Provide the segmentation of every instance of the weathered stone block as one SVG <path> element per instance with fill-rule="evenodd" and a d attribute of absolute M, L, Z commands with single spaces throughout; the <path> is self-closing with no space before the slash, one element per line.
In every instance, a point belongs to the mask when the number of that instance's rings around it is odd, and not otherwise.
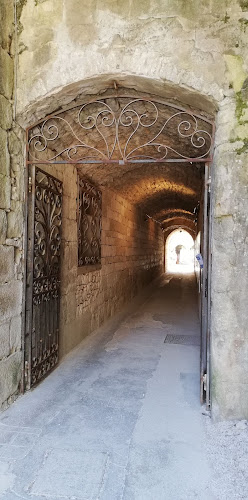
<path fill-rule="evenodd" d="M 11 37 L 14 27 L 14 2 L 9 2 L 1 1 L 0 4 L 0 17 L 1 21 L 0 40 L 0 44 L 4 49 L 9 50 L 9 49 L 11 42 Z"/>
<path fill-rule="evenodd" d="M 1 127 L 5 130 L 6 130 L 10 129 L 12 121 L 12 107 L 9 101 L 2 95 L 0 95 L 0 127 Z"/>
<path fill-rule="evenodd" d="M 8 356 L 10 351 L 10 323 L 8 322 L 1 325 L 0 326 L 0 359 L 1 359 Z"/>
<path fill-rule="evenodd" d="M 10 163 L 8 150 L 7 143 L 7 132 L 4 130 L 0 128 L 0 173 L 5 176 L 8 176 L 10 173 Z"/>
<path fill-rule="evenodd" d="M 2 321 L 6 321 L 14 316 L 18 316 L 21 312 L 22 300 L 22 281 L 16 280 L 9 283 L 0 286 L 0 316 Z"/>
<path fill-rule="evenodd" d="M 11 186 L 10 178 L 9 176 L 5 176 L 0 173 L 0 208 L 3 209 L 7 209 L 7 211 L 10 207 Z"/>
<path fill-rule="evenodd" d="M 62 227 L 62 232 L 63 236 L 67 241 L 76 242 L 77 240 L 77 225 L 75 221 L 71 219 L 66 219 L 68 218 L 64 219 Z"/>
<path fill-rule="evenodd" d="M 11 163 L 11 199 L 15 201 L 23 201 L 24 199 L 25 194 L 24 179 L 22 174 L 18 172 L 12 170 L 12 160 Z M 12 156 L 11 159 L 15 158 L 17 158 Z"/>
<path fill-rule="evenodd" d="M 0 403 L 3 403 L 5 401 L 17 391 L 21 379 L 22 367 L 22 352 L 18 352 L 13 354 L 6 359 L 0 362 L 0 392 L 1 398 Z"/>
<path fill-rule="evenodd" d="M 11 130 L 8 135 L 8 145 L 9 153 L 12 155 L 18 155 L 21 151 L 21 143 L 19 139 L 15 133 Z"/>
<path fill-rule="evenodd" d="M 12 318 L 12 319 L 10 323 L 10 352 L 12 353 L 21 349 L 21 333 L 22 321 L 22 317 L 20 314 L 19 316 Z"/>
<path fill-rule="evenodd" d="M 8 99 L 10 99 L 13 91 L 14 73 L 13 59 L 11 58 L 7 52 L 0 47 L 0 65 L 1 69 L 0 76 L 0 94 L 2 94 Z"/>
<path fill-rule="evenodd" d="M 14 276 L 14 247 L 1 245 L 0 248 L 0 282 L 3 283 L 7 282 L 12 280 Z"/>
<path fill-rule="evenodd" d="M 15 202 L 13 206 L 14 210 L 12 210 L 8 213 L 7 220 L 8 224 L 7 233 L 7 238 L 16 238 L 21 237 L 21 236 L 23 232 L 23 207 L 21 202 Z"/>
<path fill-rule="evenodd" d="M 23 159 L 21 157 L 15 156 L 11 156 L 10 160 L 10 164 L 11 170 L 15 173 L 20 172 L 20 163 L 22 166 L 23 162 Z M 23 183 L 23 178 L 22 181 Z"/>
<path fill-rule="evenodd" d="M 0 210 L 0 244 L 1 244 L 5 243 L 7 231 L 7 218 L 6 213 L 4 210 Z"/>

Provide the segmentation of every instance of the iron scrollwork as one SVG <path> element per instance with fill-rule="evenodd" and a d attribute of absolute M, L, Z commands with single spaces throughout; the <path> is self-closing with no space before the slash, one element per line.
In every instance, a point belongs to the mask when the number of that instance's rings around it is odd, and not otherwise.
<path fill-rule="evenodd" d="M 56 364 L 58 360 L 59 307 L 60 293 L 60 265 L 61 243 L 62 201 L 62 182 L 36 167 L 35 176 L 34 223 L 33 277 L 33 323 L 31 345 L 31 385 L 35 384 L 49 372 Z"/>
<path fill-rule="evenodd" d="M 200 116 L 169 103 L 163 103 L 155 100 L 142 98 L 130 98 L 126 96 L 120 96 L 94 100 L 65 112 L 59 113 L 49 117 L 30 131 L 28 144 L 29 154 L 29 161 L 44 161 L 54 163 L 61 161 L 93 163 L 122 162 L 127 163 L 147 161 L 155 162 L 172 159 L 176 161 L 191 159 L 206 160 L 210 157 L 212 144 L 212 122 L 203 116 Z M 63 143 L 62 137 L 68 137 L 67 144 Z"/>
<path fill-rule="evenodd" d="M 101 214 L 102 198 L 101 191 L 79 176 L 78 177 L 78 266 L 101 264 Z"/>

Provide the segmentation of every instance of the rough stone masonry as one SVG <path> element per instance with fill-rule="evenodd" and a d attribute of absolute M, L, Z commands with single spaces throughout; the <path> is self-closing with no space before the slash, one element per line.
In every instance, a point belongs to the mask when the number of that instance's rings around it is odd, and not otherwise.
<path fill-rule="evenodd" d="M 0 274 L 0 366 L 1 402 L 5 407 L 18 393 L 22 370 L 22 350 L 23 334 L 21 314 L 24 302 L 23 280 L 25 268 L 24 249 L 25 206 L 24 199 L 26 171 L 24 167 L 25 129 L 50 113 L 69 105 L 76 99 L 100 93 L 113 86 L 113 80 L 120 87 L 177 101 L 185 106 L 195 107 L 216 116 L 216 130 L 212 182 L 213 197 L 211 315 L 212 414 L 216 418 L 248 418 L 248 392 L 247 285 L 247 221 L 248 199 L 247 195 L 248 97 L 248 2 L 244 0 L 221 0 L 214 2 L 182 1 L 152 1 L 68 0 L 20 0 L 7 2 L 0 0 L 2 24 L 0 58 L 2 70 L 0 76 L 0 167 L 1 171 L 0 194 L 1 247 Z M 100 275 L 97 271 L 89 277 L 78 278 L 77 302 L 83 304 L 80 296 L 93 294 Z M 86 334 L 89 330 L 79 333 L 68 347 L 72 346 Z M 131 296 L 123 291 L 126 301 Z"/>
<path fill-rule="evenodd" d="M 24 183 L 21 173 L 23 168 L 22 161 L 22 146 L 16 134 L 17 127 L 13 121 L 13 105 L 15 97 L 14 90 L 14 49 L 13 45 L 14 33 L 14 3 L 1 1 L 0 6 L 1 29 L 0 38 L 0 65 L 1 69 L 0 76 L 0 284 L 0 399 L 4 407 L 15 399 L 18 393 L 22 370 L 21 336 L 22 308 L 22 302 L 23 256 L 22 252 L 23 244 L 23 213 Z"/>

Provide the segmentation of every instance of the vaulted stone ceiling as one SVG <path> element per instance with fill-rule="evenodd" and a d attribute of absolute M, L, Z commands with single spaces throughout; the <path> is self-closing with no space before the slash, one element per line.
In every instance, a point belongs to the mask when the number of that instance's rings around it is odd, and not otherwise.
<path fill-rule="evenodd" d="M 171 224 L 173 221 L 179 225 L 189 225 L 191 229 L 195 227 L 193 221 L 195 218 L 194 210 L 201 198 L 203 165 L 183 163 L 181 164 L 146 164 L 121 166 L 117 165 L 106 165 L 96 166 L 88 165 L 80 166 L 80 171 L 92 181 L 96 183 L 100 186 L 105 186 L 109 187 L 140 208 L 143 212 L 161 223 L 164 228 Z"/>

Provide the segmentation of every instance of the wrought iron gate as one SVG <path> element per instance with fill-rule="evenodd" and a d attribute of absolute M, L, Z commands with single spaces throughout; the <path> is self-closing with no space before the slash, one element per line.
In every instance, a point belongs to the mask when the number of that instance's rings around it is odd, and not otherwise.
<path fill-rule="evenodd" d="M 26 313 L 25 342 L 25 388 L 28 389 L 42 379 L 58 363 L 60 287 L 60 264 L 61 240 L 62 182 L 32 164 L 29 168 L 28 220 L 27 278 Z"/>

